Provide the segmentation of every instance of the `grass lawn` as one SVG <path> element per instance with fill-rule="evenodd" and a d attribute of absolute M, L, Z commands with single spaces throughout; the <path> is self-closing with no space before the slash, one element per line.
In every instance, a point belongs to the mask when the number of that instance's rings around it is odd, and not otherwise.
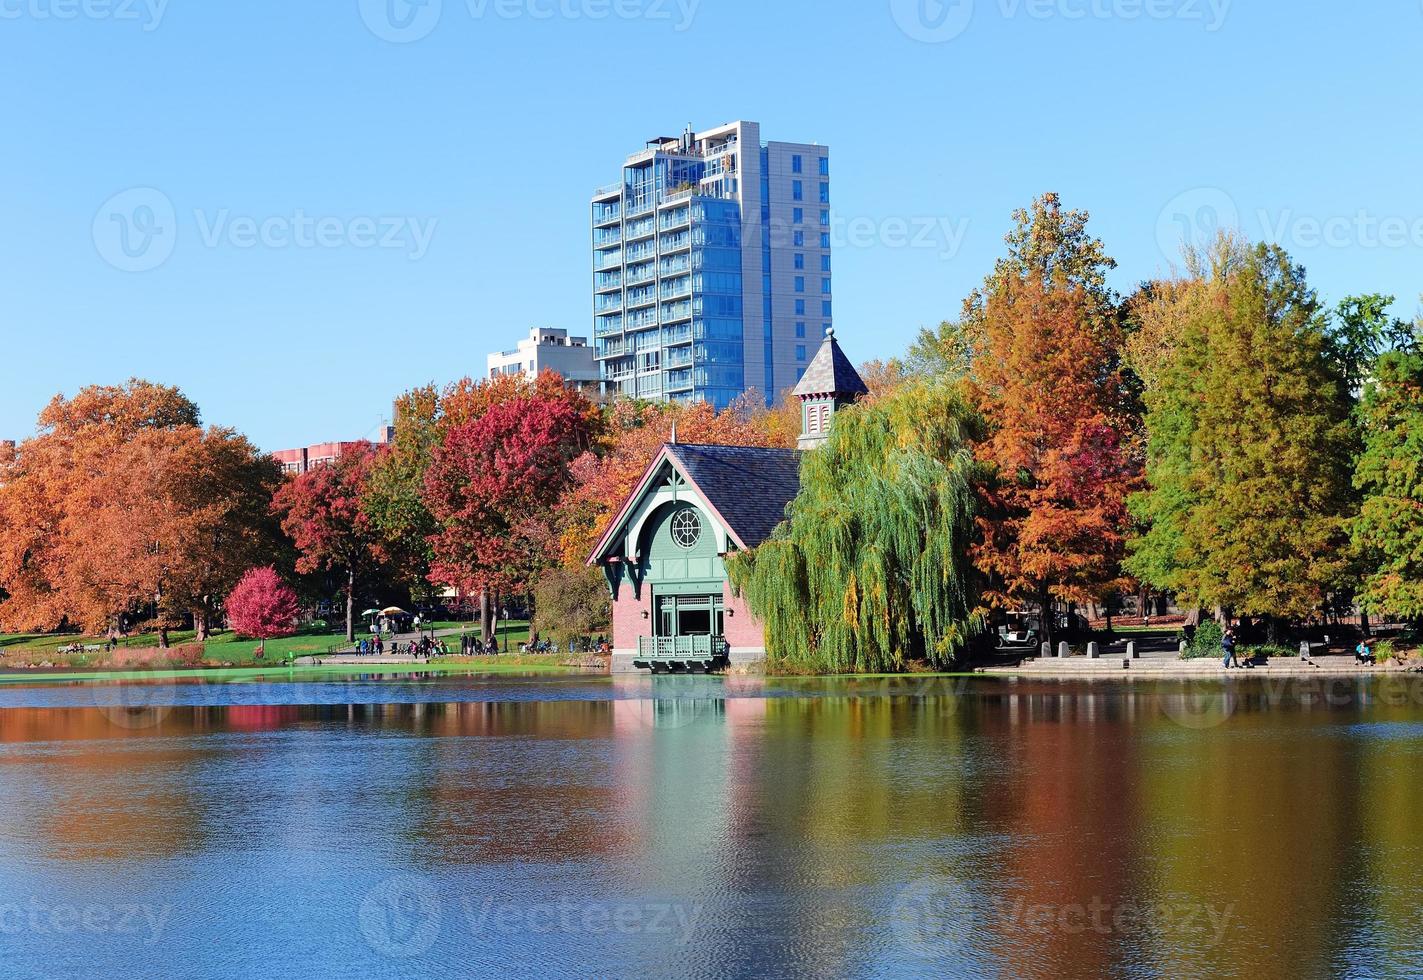
<path fill-rule="evenodd" d="M 51 682 L 193 680 L 220 681 L 268 681 L 279 682 L 310 678 L 353 676 L 367 677 L 434 673 L 471 676 L 492 675 L 579 672 L 579 668 L 566 668 L 561 665 L 561 657 L 512 655 L 507 657 L 493 657 L 470 661 L 455 659 L 422 664 L 373 665 L 369 667 L 338 665 L 236 667 L 136 670 L 109 670 L 54 672 L 22 670 L 0 671 L 0 685 Z"/>
<path fill-rule="evenodd" d="M 265 657 L 259 661 L 256 656 L 260 643 L 229 632 L 214 633 L 205 644 L 204 659 L 214 664 L 255 665 L 283 662 L 294 657 L 328 654 L 333 648 L 345 645 L 344 629 L 325 623 L 304 627 L 294 636 L 267 641 Z M 60 649 L 75 643 L 83 645 L 99 645 L 105 642 L 103 637 L 87 637 L 72 634 L 16 634 L 0 635 L 0 663 L 7 660 L 14 664 L 48 661 L 74 667 L 97 666 L 103 659 L 103 653 L 73 654 L 59 653 Z M 509 650 L 517 652 L 520 644 L 527 642 L 530 627 L 524 621 L 509 621 L 500 624 L 501 650 L 506 636 Z M 119 647 L 134 649 L 157 648 L 157 635 L 149 633 L 127 637 L 119 641 Z M 472 633 L 478 632 L 477 624 L 447 621 L 426 625 L 439 631 L 467 629 Z M 193 643 L 194 634 L 191 630 L 174 630 L 169 633 L 170 646 Z M 362 624 L 358 624 L 357 637 L 370 635 L 361 631 Z"/>

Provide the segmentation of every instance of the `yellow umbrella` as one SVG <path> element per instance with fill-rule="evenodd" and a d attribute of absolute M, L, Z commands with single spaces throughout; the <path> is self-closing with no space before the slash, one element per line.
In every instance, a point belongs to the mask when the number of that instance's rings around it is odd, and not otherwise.
<path fill-rule="evenodd" d="M 408 614 L 402 609 L 392 606 L 382 610 L 380 614 L 385 616 L 404 615 Z"/>

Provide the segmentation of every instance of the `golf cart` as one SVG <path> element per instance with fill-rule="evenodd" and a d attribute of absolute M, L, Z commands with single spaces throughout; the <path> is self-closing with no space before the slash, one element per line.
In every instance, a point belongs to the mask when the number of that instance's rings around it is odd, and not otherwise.
<path fill-rule="evenodd" d="M 1004 613 L 1005 621 L 998 626 L 995 637 L 995 649 L 999 651 L 1017 651 L 1032 652 L 1038 649 L 1040 633 L 1037 614 L 1019 611 Z"/>

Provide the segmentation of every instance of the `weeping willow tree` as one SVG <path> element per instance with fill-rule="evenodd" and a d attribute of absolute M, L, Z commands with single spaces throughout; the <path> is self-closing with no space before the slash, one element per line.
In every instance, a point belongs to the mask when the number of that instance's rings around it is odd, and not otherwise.
<path fill-rule="evenodd" d="M 787 670 L 838 673 L 899 671 L 910 661 L 925 661 L 938 669 L 952 664 L 978 626 L 969 549 L 973 533 L 975 464 L 968 446 L 976 416 L 954 389 L 945 384 L 920 383 L 882 400 L 838 412 L 827 444 L 808 454 L 802 464 L 800 492 L 788 509 L 787 519 L 763 545 L 728 559 L 731 582 L 764 624 L 769 663 Z"/>

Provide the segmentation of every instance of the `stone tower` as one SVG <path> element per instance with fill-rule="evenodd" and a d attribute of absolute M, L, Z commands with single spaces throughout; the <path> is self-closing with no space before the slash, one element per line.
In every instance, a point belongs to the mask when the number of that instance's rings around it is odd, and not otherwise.
<path fill-rule="evenodd" d="M 793 392 L 793 396 L 800 400 L 802 411 L 802 430 L 797 447 L 804 450 L 814 449 L 826 441 L 836 412 L 867 394 L 868 390 L 858 373 L 835 340 L 835 332 L 833 328 L 826 331 L 824 341 Z"/>

